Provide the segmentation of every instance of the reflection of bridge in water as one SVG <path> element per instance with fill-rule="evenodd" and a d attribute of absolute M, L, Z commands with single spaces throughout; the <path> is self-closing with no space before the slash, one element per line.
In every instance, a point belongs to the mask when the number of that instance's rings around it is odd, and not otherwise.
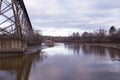
<path fill-rule="evenodd" d="M 1 75 L 0 76 L 0 80 L 2 79 L 1 78 L 3 79 L 1 80 L 29 80 L 28 79 L 30 73 L 31 65 L 37 61 L 42 61 L 43 59 L 44 58 L 40 55 L 40 51 L 27 55 L 18 55 L 20 56 L 14 55 L 12 57 L 12 55 L 5 57 L 1 57 L 0 60 L 0 74 L 2 72 L 2 76 L 3 75 L 6 77 L 1 77 Z M 7 75 L 9 74 L 10 76 Z M 9 79 L 7 78 L 9 77 Z"/>
<path fill-rule="evenodd" d="M 35 34 L 32 27 L 27 11 L 25 6 L 23 0 L 0 0 L 0 52 L 22 52 L 26 50 L 27 48 L 27 43 L 33 43 L 33 42 L 35 38 Z"/>

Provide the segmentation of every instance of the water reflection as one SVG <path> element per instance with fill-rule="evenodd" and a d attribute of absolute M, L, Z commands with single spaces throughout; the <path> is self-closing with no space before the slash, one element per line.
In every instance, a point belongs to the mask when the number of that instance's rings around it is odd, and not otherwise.
<path fill-rule="evenodd" d="M 67 47 L 69 50 L 73 50 L 73 53 L 77 55 L 79 55 L 80 51 L 80 47 L 81 47 L 79 43 L 72 43 L 74 44 L 69 43 L 65 43 L 64 45 L 66 49 Z"/>
<path fill-rule="evenodd" d="M 103 57 L 107 55 L 106 50 L 106 49 L 107 48 L 98 46 L 90 45 L 81 45 L 82 47 L 82 51 L 86 54 L 90 55 L 93 54 L 93 55 Z"/>
<path fill-rule="evenodd" d="M 12 53 L 10 53 L 7 55 L 6 53 L 7 56 L 3 56 L 1 53 L 0 58 L 0 80 L 28 80 L 31 68 L 31 65 L 37 63 L 35 62 L 39 62 L 43 61 L 43 57 L 40 55 L 40 51 L 37 51 L 37 52 L 29 54 L 30 55 L 19 55 L 17 54 L 12 56 L 12 55 L 8 55 L 10 54 Z M 21 53 L 20 53 L 19 54 L 23 54 Z"/>
<path fill-rule="evenodd" d="M 120 71 L 120 62 L 115 60 L 118 60 L 120 57 L 119 53 L 120 51 L 120 50 L 110 48 L 95 46 L 87 44 L 64 44 L 60 43 L 55 46 L 50 48 L 47 48 L 43 50 L 47 55 L 47 59 L 44 59 L 43 63 L 39 62 L 35 65 L 37 66 L 31 68 L 31 72 L 30 75 L 29 80 L 120 80 L 120 75 L 119 77 Z"/>
<path fill-rule="evenodd" d="M 104 57 L 108 56 L 112 59 L 110 60 L 116 61 L 120 61 L 120 52 L 119 54 L 120 50 L 118 49 L 111 48 L 98 46 L 97 45 L 83 44 L 79 44 L 75 43 L 71 44 L 66 43 L 68 44 L 65 43 L 65 48 L 69 48 L 68 49 L 73 51 L 74 54 L 77 54 L 84 53 L 84 55 L 91 55 L 89 56 L 94 55 L 95 56 Z"/>

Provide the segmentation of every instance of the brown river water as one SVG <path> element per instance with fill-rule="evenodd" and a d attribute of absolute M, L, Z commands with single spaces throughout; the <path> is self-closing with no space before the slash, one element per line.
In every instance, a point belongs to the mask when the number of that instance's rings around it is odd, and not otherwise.
<path fill-rule="evenodd" d="M 24 56 L 1 57 L 0 60 L 0 80 L 120 80 L 120 50 L 112 48 L 103 47 L 95 46 L 87 44 L 83 44 L 63 43 L 56 43 L 54 47 L 46 47 L 40 51 L 39 51 L 35 53 Z"/>

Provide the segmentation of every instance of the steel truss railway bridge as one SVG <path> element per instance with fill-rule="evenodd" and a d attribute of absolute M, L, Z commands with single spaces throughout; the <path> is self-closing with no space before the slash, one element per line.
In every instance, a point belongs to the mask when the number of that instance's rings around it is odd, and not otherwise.
<path fill-rule="evenodd" d="M 34 36 L 34 32 L 29 18 L 25 5 L 23 0 L 0 0 L 0 52 L 22 52 L 26 50 L 27 48 L 27 43 L 31 41 Z"/>

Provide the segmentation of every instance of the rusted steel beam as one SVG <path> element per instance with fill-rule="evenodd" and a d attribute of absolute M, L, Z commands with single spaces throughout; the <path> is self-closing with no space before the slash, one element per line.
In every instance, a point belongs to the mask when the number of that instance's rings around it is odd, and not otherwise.
<path fill-rule="evenodd" d="M 0 0 L 0 9 L 1 11 L 2 1 L 2 0 Z"/>

